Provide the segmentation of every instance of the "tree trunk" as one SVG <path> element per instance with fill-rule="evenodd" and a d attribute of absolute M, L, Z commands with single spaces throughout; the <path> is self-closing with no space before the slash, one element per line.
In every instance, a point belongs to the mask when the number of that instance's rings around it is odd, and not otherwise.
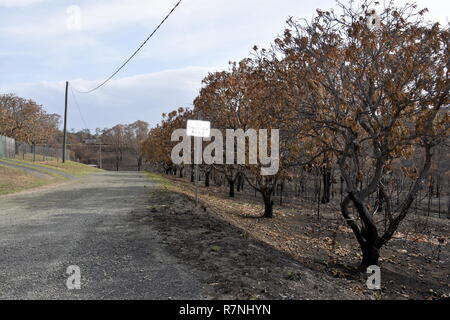
<path fill-rule="evenodd" d="M 192 164 L 191 167 L 191 181 L 192 183 L 195 182 L 195 168 L 194 166 L 196 165 Z"/>
<path fill-rule="evenodd" d="M 141 155 L 138 159 L 138 161 L 137 165 L 138 169 L 136 170 L 141 171 L 142 165 L 142 157 Z"/>
<path fill-rule="evenodd" d="M 380 188 L 379 186 L 377 193 L 377 203 L 378 207 L 377 209 L 377 213 L 381 213 L 383 210 L 383 203 L 384 199 L 381 192 Z"/>
<path fill-rule="evenodd" d="M 179 173 L 179 177 L 182 178 L 183 178 L 183 167 L 180 167 Z"/>
<path fill-rule="evenodd" d="M 283 181 L 280 185 L 280 206 L 284 205 L 283 204 L 283 197 L 284 187 L 284 183 Z"/>
<path fill-rule="evenodd" d="M 431 208 L 431 201 L 433 192 L 432 181 L 432 177 L 430 183 L 429 187 L 428 196 L 427 210 L 427 214 L 428 218 L 430 216 Z"/>
<path fill-rule="evenodd" d="M 210 185 L 210 177 L 211 171 L 206 171 L 205 174 L 205 187 L 209 187 Z"/>
<path fill-rule="evenodd" d="M 436 198 L 440 198 L 440 193 L 441 191 L 440 188 L 441 190 L 440 185 L 440 180 L 438 176 L 436 183 Z"/>
<path fill-rule="evenodd" d="M 448 198 L 448 205 L 447 214 L 447 218 L 450 219 L 450 195 Z"/>
<path fill-rule="evenodd" d="M 244 176 L 241 172 L 238 176 L 237 183 L 237 190 L 238 192 L 242 192 L 244 187 L 244 180 L 245 182 Z"/>
<path fill-rule="evenodd" d="M 264 217 L 267 218 L 272 218 L 273 216 L 273 202 L 271 198 L 271 194 L 267 193 L 263 193 L 264 206 L 265 208 L 264 213 Z"/>
<path fill-rule="evenodd" d="M 228 179 L 229 185 L 229 197 L 234 198 L 235 196 L 235 183 L 234 179 Z"/>
<path fill-rule="evenodd" d="M 321 200 L 322 204 L 328 203 L 330 202 L 331 186 L 332 181 L 331 176 L 331 169 L 329 168 L 323 168 L 323 174 L 322 172 L 323 180 L 323 193 L 322 198 Z"/>
<path fill-rule="evenodd" d="M 362 261 L 360 267 L 361 269 L 365 271 L 368 267 L 374 265 L 378 265 L 379 261 L 379 250 L 373 246 L 371 245 L 363 244 L 362 246 L 361 244 L 362 256 Z"/>
<path fill-rule="evenodd" d="M 360 245 L 363 256 L 360 268 L 365 269 L 369 266 L 374 265 L 378 265 L 379 253 L 379 249 L 383 244 L 377 240 L 379 240 L 377 228 L 375 223 L 365 203 L 356 193 L 350 192 L 348 196 L 341 205 L 341 210 L 345 219 L 353 231 Z M 347 211 L 348 200 L 351 200 L 355 209 L 358 213 L 359 218 L 361 219 L 362 225 L 361 230 L 353 220 L 348 220 L 350 218 Z"/>

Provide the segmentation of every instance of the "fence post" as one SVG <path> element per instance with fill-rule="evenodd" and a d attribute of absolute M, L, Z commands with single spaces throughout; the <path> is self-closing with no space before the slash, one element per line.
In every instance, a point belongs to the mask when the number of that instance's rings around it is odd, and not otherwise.
<path fill-rule="evenodd" d="M 67 116 L 68 98 L 68 87 L 69 83 L 70 82 L 66 81 L 65 96 L 65 104 L 64 123 L 63 142 L 63 149 L 62 162 L 65 163 L 66 157 L 66 150 L 67 126 Z"/>

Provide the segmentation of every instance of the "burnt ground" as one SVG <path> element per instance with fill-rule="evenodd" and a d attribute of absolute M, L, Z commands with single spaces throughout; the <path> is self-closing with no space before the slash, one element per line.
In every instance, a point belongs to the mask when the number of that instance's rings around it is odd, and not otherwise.
<path fill-rule="evenodd" d="M 320 215 L 317 214 L 317 205 L 309 202 L 291 199 L 282 206 L 276 205 L 274 219 L 260 218 L 263 210 L 259 196 L 251 192 L 237 193 L 234 199 L 228 198 L 226 188 L 214 187 L 200 188 L 202 206 L 206 209 L 208 219 L 216 218 L 232 225 L 243 238 L 255 239 L 268 245 L 274 250 L 269 261 L 271 267 L 283 274 L 296 273 L 295 268 L 278 269 L 285 265 L 285 254 L 296 260 L 301 267 L 332 281 L 334 287 L 349 289 L 361 299 L 450 299 L 450 261 L 449 220 L 418 216 L 411 213 L 402 224 L 392 240 L 382 249 L 380 263 L 382 275 L 382 290 L 376 291 L 368 290 L 365 284 L 365 275 L 360 273 L 357 268 L 361 258 L 359 248 L 353 235 L 342 219 L 335 203 L 320 206 Z M 205 243 L 204 237 L 211 232 L 201 229 L 201 219 L 195 215 L 191 223 L 190 218 L 193 213 L 180 214 L 175 212 L 184 212 L 189 205 L 184 203 L 177 209 L 173 205 L 182 194 L 192 201 L 195 189 L 190 182 L 171 176 L 159 176 L 160 183 L 169 191 L 174 199 L 167 202 L 168 207 L 162 207 L 172 213 L 173 225 L 179 225 L 176 221 L 182 221 L 193 229 L 193 244 L 182 228 L 165 225 L 163 218 L 156 218 L 157 224 L 167 232 L 170 243 L 184 248 L 184 243 L 192 243 L 194 248 L 202 247 L 202 253 L 206 244 L 211 246 L 216 245 L 214 241 Z M 244 250 L 239 243 L 235 246 L 227 238 L 229 232 L 218 231 L 212 234 L 212 239 L 227 239 L 221 243 L 226 252 Z M 246 263 L 250 263 L 252 270 L 257 270 L 258 266 L 267 267 L 265 260 L 258 258 L 254 265 L 251 258 Z M 197 259 L 206 259 L 208 264 L 216 265 L 219 260 L 208 260 L 209 256 L 218 254 L 213 251 L 206 256 L 196 255 Z M 182 255 L 189 255 L 189 249 L 180 249 L 177 254 Z M 335 297 L 339 298 L 340 293 L 336 293 Z M 201 264 L 198 260 L 193 262 Z"/>
<path fill-rule="evenodd" d="M 160 186 L 152 190 L 150 194 L 150 200 L 151 206 L 145 211 L 134 213 L 134 218 L 142 225 L 147 224 L 155 228 L 162 237 L 161 243 L 168 252 L 186 265 L 197 274 L 203 275 L 200 282 L 209 286 L 212 290 L 212 299 L 354 299 L 362 298 L 347 288 L 345 281 L 339 281 L 323 274 L 310 269 L 286 254 L 267 244 L 252 237 L 248 232 L 221 219 L 203 207 L 196 209 L 192 200 L 187 196 Z"/>

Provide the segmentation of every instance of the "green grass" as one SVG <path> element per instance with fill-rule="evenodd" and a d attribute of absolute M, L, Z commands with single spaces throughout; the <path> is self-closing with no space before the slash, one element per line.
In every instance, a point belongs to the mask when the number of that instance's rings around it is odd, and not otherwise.
<path fill-rule="evenodd" d="M 169 188 L 173 187 L 173 183 L 169 180 L 163 177 L 162 175 L 146 171 L 145 174 L 148 178 L 155 182 L 159 185 L 166 188 Z"/>
<path fill-rule="evenodd" d="M 19 165 L 26 168 L 29 168 L 50 176 L 55 179 L 60 180 L 64 180 L 68 179 L 54 172 L 49 171 L 45 169 L 47 167 L 42 166 L 42 168 L 33 166 L 34 164 L 37 165 L 41 166 L 40 164 L 36 162 L 36 163 L 24 160 L 19 160 L 3 159 L 1 160 L 7 163 Z"/>
<path fill-rule="evenodd" d="M 18 192 L 46 185 L 55 182 L 55 179 L 39 179 L 31 175 L 20 170 L 0 165 L 0 195 L 4 195 Z"/>
<path fill-rule="evenodd" d="M 10 194 L 26 190 L 67 180 L 68 179 L 56 173 L 46 170 L 46 168 L 55 170 L 75 176 L 81 176 L 94 173 L 103 172 L 103 170 L 87 166 L 79 163 L 68 161 L 64 164 L 60 162 L 33 162 L 19 159 L 15 160 L 7 159 L 1 159 L 7 163 L 16 164 L 21 166 L 33 169 L 46 174 L 50 177 L 49 178 L 43 179 L 37 177 L 32 174 L 16 168 L 0 165 L 0 195 Z M 33 166 L 31 165 L 39 165 L 41 168 Z"/>
<path fill-rule="evenodd" d="M 31 165 L 37 165 L 43 167 L 42 172 L 50 174 L 54 176 L 59 176 L 56 174 L 50 173 L 43 168 L 47 168 L 59 171 L 75 176 L 81 176 L 94 173 L 103 172 L 103 169 L 94 168 L 80 163 L 69 161 L 64 162 L 66 163 L 52 161 L 38 162 L 32 162 L 18 159 L 14 161 L 20 162 L 19 163 L 24 166 Z M 29 166 L 31 168 L 40 169 L 35 167 Z"/>
<path fill-rule="evenodd" d="M 58 162 L 39 162 L 38 164 L 43 166 L 61 171 L 75 176 L 81 176 L 94 173 L 104 172 L 104 170 L 92 167 L 79 163 L 70 161 L 66 161 L 66 163 Z"/>

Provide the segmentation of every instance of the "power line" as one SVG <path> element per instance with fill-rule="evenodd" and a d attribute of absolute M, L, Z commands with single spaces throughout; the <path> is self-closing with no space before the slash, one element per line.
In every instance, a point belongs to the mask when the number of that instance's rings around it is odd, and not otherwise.
<path fill-rule="evenodd" d="M 88 125 L 86 123 L 82 114 L 81 109 L 76 98 L 72 88 L 72 86 L 69 82 L 69 85 L 72 95 L 73 98 L 78 110 L 82 121 L 86 129 L 89 129 Z"/>
<path fill-rule="evenodd" d="M 172 14 L 180 4 L 181 4 L 182 0 L 179 0 L 177 3 L 171 10 L 168 14 L 154 30 L 150 35 L 140 46 L 119 68 L 109 77 L 97 86 L 94 88 L 88 91 L 81 91 L 74 89 L 80 93 L 86 94 L 91 93 L 96 90 L 100 88 L 108 82 L 116 75 L 127 65 L 129 61 L 134 58 L 134 57 L 146 44 L 160 28 Z"/>

